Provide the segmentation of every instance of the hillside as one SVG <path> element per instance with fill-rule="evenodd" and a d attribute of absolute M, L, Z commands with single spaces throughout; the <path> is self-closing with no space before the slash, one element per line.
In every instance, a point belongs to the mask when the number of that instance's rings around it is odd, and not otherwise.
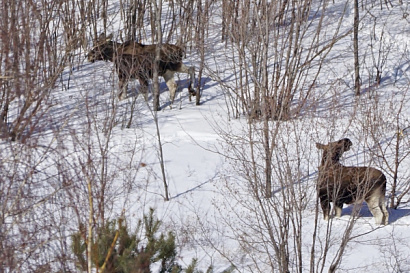
<path fill-rule="evenodd" d="M 93 231 L 93 236 L 111 221 L 122 221 L 142 238 L 140 244 L 148 241 L 138 223 L 153 207 L 156 217 L 162 222 L 158 232 L 174 234 L 177 253 L 175 262 L 186 272 L 193 259 L 197 260 L 197 272 L 410 272 L 410 244 L 408 233 L 410 221 L 410 5 L 406 3 L 360 1 L 359 48 L 360 94 L 356 94 L 353 39 L 354 9 L 352 1 L 301 1 L 297 3 L 260 1 L 207 1 L 162 1 L 161 25 L 164 44 L 184 42 L 185 50 L 184 63 L 196 68 L 196 86 L 201 91 L 200 106 L 188 98 L 188 75 L 180 73 L 175 76 L 180 88 L 172 105 L 164 78 L 159 77 L 160 111 L 153 111 L 153 80 L 149 82 L 148 102 L 141 93 L 141 82 L 133 80 L 129 82 L 127 99 L 119 100 L 118 74 L 112 61 L 89 62 L 87 58 L 100 32 L 113 33 L 112 40 L 120 43 L 126 39 L 127 23 L 123 9 L 129 2 L 102 1 L 107 4 L 107 20 L 101 15 L 77 16 L 85 31 L 78 34 L 79 47 L 65 41 L 68 27 L 58 27 L 57 51 L 61 53 L 61 71 L 55 66 L 52 86 L 47 86 L 46 78 L 35 80 L 33 85 L 15 84 L 21 77 L 43 73 L 39 70 L 8 76 L 4 52 L 1 60 L 2 112 L 6 104 L 10 108 L 4 121 L 9 132 L 25 119 L 28 125 L 18 134 L 2 132 L 0 166 L 1 221 L 0 272 L 80 272 L 78 259 L 72 251 L 73 233 L 86 237 Z M 354 145 L 341 157 L 341 164 L 349 166 L 370 166 L 381 170 L 387 177 L 386 203 L 389 213 L 389 224 L 378 226 L 365 202 L 344 206 L 341 217 L 325 221 L 316 193 L 316 183 L 322 155 L 315 143 L 327 143 L 348 137 Z M 142 21 L 144 27 L 136 30 L 138 41 L 147 44 L 155 42 L 152 7 L 148 3 Z M 80 1 L 72 8 L 68 2 L 53 9 L 62 22 L 73 14 L 81 14 Z M 160 272 L 160 261 L 151 261 L 150 272 Z M 94 9 L 103 10 L 104 6 L 91 1 Z M 39 102 L 26 107 L 27 101 Z"/>

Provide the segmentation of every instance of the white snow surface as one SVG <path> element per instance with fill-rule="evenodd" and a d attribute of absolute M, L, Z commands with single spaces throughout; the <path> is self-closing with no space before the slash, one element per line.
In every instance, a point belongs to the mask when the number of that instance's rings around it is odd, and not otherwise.
<path fill-rule="evenodd" d="M 178 81 L 184 88 L 177 96 L 172 108 L 168 105 L 169 94 L 162 78 L 160 102 L 162 109 L 157 115 L 170 201 L 164 201 L 164 187 L 160 164 L 158 136 L 153 115 L 142 96 L 138 97 L 130 128 L 124 127 L 128 121 L 133 95 L 122 101 L 116 100 L 117 78 L 112 63 L 100 62 L 90 63 L 81 57 L 71 72 L 68 67 L 53 95 L 53 103 L 44 132 L 39 133 L 36 157 L 30 159 L 31 163 L 39 162 L 39 180 L 47 181 L 58 172 L 58 163 L 72 165 L 71 172 L 82 176 L 80 161 L 86 162 L 88 154 L 92 155 L 95 161 L 107 160 L 107 173 L 110 193 L 106 203 L 106 218 L 117 219 L 123 210 L 128 224 L 132 229 L 151 206 L 162 223 L 162 231 L 173 231 L 176 235 L 178 247 L 178 262 L 185 267 L 196 257 L 199 262 L 199 269 L 204 270 L 212 264 L 215 272 L 222 272 L 234 264 L 240 272 L 254 272 L 256 262 L 262 271 L 264 267 L 269 268 L 269 257 L 274 257 L 273 249 L 266 248 L 260 241 L 268 238 L 268 231 L 254 227 L 261 224 L 260 216 L 253 212 L 261 205 L 253 197 L 248 183 L 242 174 L 246 171 L 236 157 L 241 150 L 245 158 L 250 152 L 246 140 L 249 136 L 247 116 L 231 118 L 226 99 L 226 91 L 212 75 L 216 71 L 223 71 L 223 78 L 230 80 L 229 64 L 224 70 L 225 58 L 216 27 L 214 40 L 210 40 L 202 86 L 201 106 L 188 100 L 186 76 L 182 75 Z M 372 166 L 383 170 L 388 180 L 388 195 L 391 189 L 392 173 L 384 162 L 370 151 L 380 144 L 386 152 L 388 162 L 394 162 L 394 149 L 390 144 L 397 132 L 397 108 L 402 102 L 403 108 L 398 123 L 404 128 L 410 125 L 410 16 L 403 18 L 403 14 L 410 11 L 407 6 L 394 4 L 390 9 L 371 9 L 379 21 L 374 30 L 372 16 L 367 16 L 361 23 L 361 53 L 369 57 L 368 35 L 384 32 L 383 48 L 389 51 L 381 85 L 375 88 L 363 79 L 364 96 L 358 101 L 354 95 L 352 36 L 348 36 L 337 43 L 328 55 L 318 79 L 314 96 L 318 106 L 289 121 L 270 121 L 272 129 L 279 125 L 279 136 L 274 149 L 274 166 L 290 167 L 298 194 L 305 194 L 306 205 L 301 214 L 303 265 L 303 272 L 309 272 L 313 232 L 317 232 L 315 260 L 320 265 L 322 246 L 330 223 L 332 229 L 330 235 L 331 246 L 323 269 L 327 271 L 341 244 L 341 238 L 351 218 L 352 206 L 344 206 L 342 218 L 325 222 L 319 209 L 317 231 L 314 230 L 316 199 L 315 185 L 321 153 L 315 147 L 316 142 L 324 143 L 346 137 L 352 140 L 353 148 L 343 156 L 343 164 L 355 166 Z M 410 272 L 410 239 L 409 235 L 410 217 L 410 197 L 408 193 L 397 210 L 389 209 L 390 223 L 386 226 L 377 227 L 367 207 L 363 206 L 337 272 Z M 374 116 L 381 117 L 376 126 L 383 126 L 380 143 L 374 143 L 369 136 L 368 126 L 363 123 Z M 340 4 L 329 10 L 326 19 L 330 36 L 334 26 L 333 17 L 338 17 L 344 4 Z M 410 155 L 400 164 L 399 177 L 405 184 L 410 178 Z M 55 213 L 68 213 L 66 237 L 79 225 L 68 207 Z M 1 151 L 27 151 L 24 145 L 1 141 Z M 86 184 L 79 181 L 77 204 L 87 206 Z M 285 173 L 273 173 L 273 192 L 279 195 L 281 188 L 279 181 L 285 177 Z M 342 28 L 351 29 L 354 12 L 348 7 Z M 198 54 L 191 51 L 184 62 L 198 65 Z M 50 192 L 60 186 L 48 181 L 42 190 Z M 403 155 L 409 152 L 409 135 L 403 139 Z M 245 249 L 241 243 L 244 238 L 253 241 L 253 249 Z M 375 109 L 371 94 L 377 94 L 379 106 Z M 138 89 L 139 83 L 130 83 L 130 89 Z M 367 79 L 368 70 L 362 69 L 362 78 Z M 256 160 L 263 167 L 264 161 L 262 156 Z M 111 120 L 115 124 L 110 132 L 108 124 Z M 105 147 L 107 152 L 103 157 L 100 147 Z M 213 19 L 217 26 L 218 14 Z"/>

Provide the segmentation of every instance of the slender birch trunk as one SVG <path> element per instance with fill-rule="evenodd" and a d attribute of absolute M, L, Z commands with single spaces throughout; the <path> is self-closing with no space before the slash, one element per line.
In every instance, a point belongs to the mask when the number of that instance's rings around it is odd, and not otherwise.
<path fill-rule="evenodd" d="M 354 36 L 353 40 L 354 46 L 354 60 L 355 80 L 355 95 L 358 96 L 360 95 L 360 84 L 359 55 L 358 50 L 359 52 L 359 47 L 358 43 L 359 43 L 358 39 L 359 25 L 359 5 L 358 0 L 354 0 Z"/>

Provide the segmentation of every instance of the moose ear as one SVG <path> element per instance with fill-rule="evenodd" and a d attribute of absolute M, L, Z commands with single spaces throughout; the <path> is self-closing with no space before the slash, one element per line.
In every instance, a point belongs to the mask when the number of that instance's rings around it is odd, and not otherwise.
<path fill-rule="evenodd" d="M 113 33 L 112 33 L 107 36 L 106 36 L 104 32 L 102 32 L 98 37 L 98 41 L 103 42 L 112 40 L 113 36 Z"/>
<path fill-rule="evenodd" d="M 326 149 L 327 145 L 322 144 L 318 143 L 316 143 L 316 147 L 319 149 Z"/>
<path fill-rule="evenodd" d="M 349 150 L 352 145 L 352 143 L 350 139 L 346 138 L 343 139 L 344 150 L 347 151 Z"/>
<path fill-rule="evenodd" d="M 113 33 L 110 34 L 110 36 L 109 34 L 107 38 L 106 36 L 106 41 L 108 41 L 112 40 L 113 37 Z"/>
<path fill-rule="evenodd" d="M 102 32 L 98 37 L 98 39 L 96 40 L 100 41 L 104 41 L 106 38 L 106 36 L 104 32 Z"/>

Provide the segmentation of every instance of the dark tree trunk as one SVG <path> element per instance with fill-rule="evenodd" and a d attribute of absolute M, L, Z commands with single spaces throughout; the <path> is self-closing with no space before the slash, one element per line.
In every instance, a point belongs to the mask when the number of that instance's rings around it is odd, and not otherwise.
<path fill-rule="evenodd" d="M 359 0 L 354 0 L 354 36 L 353 40 L 354 46 L 354 59 L 355 79 L 355 95 L 358 96 L 360 95 L 360 80 L 359 59 L 359 47 L 358 43 L 359 43 L 358 39 L 359 25 Z"/>

